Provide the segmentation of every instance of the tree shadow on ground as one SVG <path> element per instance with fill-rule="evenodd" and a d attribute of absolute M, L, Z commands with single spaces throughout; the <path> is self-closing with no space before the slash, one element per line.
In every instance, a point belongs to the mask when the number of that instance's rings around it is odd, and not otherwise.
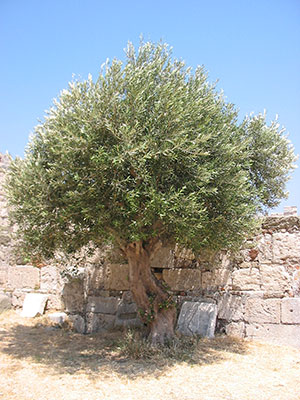
<path fill-rule="evenodd" d="M 218 337 L 214 339 L 179 339 L 166 348 L 153 349 L 136 337 L 132 335 L 128 338 L 125 333 L 121 332 L 103 335 L 99 334 L 83 335 L 62 329 L 58 329 L 50 325 L 38 323 L 29 325 L 18 322 L 8 327 L 0 327 L 0 352 L 19 360 L 24 360 L 47 368 L 48 373 L 59 374 L 74 374 L 79 372 L 88 374 L 91 379 L 99 377 L 99 373 L 114 373 L 133 379 L 143 376 L 150 375 L 159 376 L 172 366 L 182 363 L 194 365 L 204 365 L 222 362 L 232 356 L 246 354 L 248 346 L 245 342 L 226 337 Z"/>

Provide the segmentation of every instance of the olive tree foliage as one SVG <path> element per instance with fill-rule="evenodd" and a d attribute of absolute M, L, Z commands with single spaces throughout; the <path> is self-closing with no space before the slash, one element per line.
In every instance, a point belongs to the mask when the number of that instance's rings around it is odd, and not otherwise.
<path fill-rule="evenodd" d="M 206 248 L 212 249 L 229 248 L 239 245 L 251 228 L 256 214 L 276 205 L 285 195 L 285 185 L 295 160 L 293 149 L 276 120 L 268 125 L 264 114 L 247 117 L 239 123 L 237 109 L 224 98 L 208 80 L 204 68 L 198 67 L 195 71 L 186 67 L 184 62 L 173 58 L 171 49 L 166 44 L 142 43 L 136 51 L 130 42 L 126 51 L 126 62 L 115 60 L 106 63 L 96 81 L 90 76 L 86 81 L 73 81 L 60 95 L 46 115 L 44 122 L 37 126 L 26 151 L 25 158 L 14 160 L 11 165 L 7 185 L 12 220 L 16 223 L 27 250 L 31 255 L 50 257 L 58 250 L 71 253 L 93 243 L 96 247 L 107 240 L 123 248 L 128 244 L 136 242 L 147 243 L 155 238 L 177 242 L 196 251 Z"/>

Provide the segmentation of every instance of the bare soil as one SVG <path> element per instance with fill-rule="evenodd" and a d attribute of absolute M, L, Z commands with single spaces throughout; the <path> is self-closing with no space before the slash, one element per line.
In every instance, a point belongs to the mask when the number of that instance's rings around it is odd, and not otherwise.
<path fill-rule="evenodd" d="M 243 341 L 225 337 L 218 337 L 212 340 L 201 340 L 192 348 L 180 349 L 172 348 L 170 352 L 160 351 L 146 353 L 141 359 L 139 343 L 132 339 L 128 346 L 122 338 L 121 333 L 106 335 L 80 335 L 67 330 L 54 328 L 45 317 L 30 319 L 21 318 L 16 312 L 8 312 L 0 315 L 0 400 L 83 400 L 207 400 L 300 400 L 300 353 L 298 349 Z M 136 345 L 136 353 L 131 349 Z"/>

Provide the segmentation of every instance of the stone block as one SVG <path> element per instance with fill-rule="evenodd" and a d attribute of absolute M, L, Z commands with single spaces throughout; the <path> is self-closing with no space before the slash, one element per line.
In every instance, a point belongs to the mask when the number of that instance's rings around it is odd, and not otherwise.
<path fill-rule="evenodd" d="M 285 232 L 279 232 L 273 234 L 273 260 L 277 263 L 284 263 L 288 261 L 300 263 L 300 233 L 298 232 L 293 233 Z"/>
<path fill-rule="evenodd" d="M 100 297 L 92 296 L 88 298 L 87 309 L 86 307 L 87 312 L 93 313 L 110 314 L 116 314 L 117 311 L 121 301 L 119 298 L 113 297 Z"/>
<path fill-rule="evenodd" d="M 201 279 L 201 288 L 207 290 L 211 289 L 213 286 L 213 273 L 209 271 L 204 271 L 206 272 L 202 272 Z"/>
<path fill-rule="evenodd" d="M 222 288 L 224 289 L 232 286 L 232 279 L 231 274 L 232 276 L 230 269 L 226 268 L 221 268 L 219 269 L 215 269 L 212 274 L 212 283 L 214 287 Z"/>
<path fill-rule="evenodd" d="M 0 287 L 5 288 L 6 288 L 7 284 L 8 274 L 8 269 L 9 267 L 5 265 L 3 266 L 0 265 Z"/>
<path fill-rule="evenodd" d="M 33 289 L 38 289 L 40 286 L 40 271 L 37 267 L 30 266 L 24 265 L 26 266 L 10 266 L 8 270 L 8 287 L 22 289 L 26 288 Z"/>
<path fill-rule="evenodd" d="M 45 266 L 41 268 L 41 276 L 40 289 L 48 292 L 49 293 L 57 292 L 57 291 L 62 289 L 62 282 L 60 274 L 58 268 L 54 266 Z"/>
<path fill-rule="evenodd" d="M 280 307 L 281 299 L 274 299 L 252 298 L 247 298 L 245 306 L 245 320 L 250 323 L 280 323 Z"/>
<path fill-rule="evenodd" d="M 245 323 L 242 321 L 238 322 L 232 322 L 226 326 L 226 335 L 233 337 L 242 338 L 246 337 L 245 336 Z"/>
<path fill-rule="evenodd" d="M 285 324 L 300 324 L 300 298 L 285 298 L 281 300 L 281 322 Z"/>
<path fill-rule="evenodd" d="M 283 293 L 291 289 L 292 285 L 291 278 L 283 265 L 270 265 L 266 264 L 260 266 L 261 278 L 262 289 L 268 292 L 279 292 Z"/>
<path fill-rule="evenodd" d="M 242 297 L 229 294 L 230 293 L 225 293 L 220 299 L 218 302 L 218 317 L 219 319 L 223 319 L 229 321 L 237 321 L 243 319 L 244 306 Z"/>
<path fill-rule="evenodd" d="M 104 289 L 113 290 L 123 291 L 124 290 L 129 290 L 129 268 L 128 264 L 109 264 L 105 266 L 104 279 Z"/>
<path fill-rule="evenodd" d="M 179 316 L 177 326 L 177 331 L 182 334 L 187 336 L 198 335 L 211 338 L 214 337 L 215 328 L 216 326 L 217 310 L 217 306 L 211 303 L 189 302 L 185 302 L 182 306 Z"/>
<path fill-rule="evenodd" d="M 177 291 L 196 290 L 201 288 L 201 271 L 196 269 L 177 269 L 169 270 L 165 269 L 163 272 L 163 279 L 166 283 L 172 290 Z"/>
<path fill-rule="evenodd" d="M 282 345 L 294 346 L 295 347 L 300 348 L 300 325 L 292 325 L 258 324 L 252 324 L 250 325 L 246 325 L 246 337 L 256 340 Z"/>
<path fill-rule="evenodd" d="M 49 310 L 62 310 L 64 307 L 61 296 L 58 294 L 50 294 L 52 293 L 48 294 L 48 300 L 46 305 L 46 309 Z"/>
<path fill-rule="evenodd" d="M 105 314 L 101 314 L 89 313 L 88 315 L 87 313 L 86 333 L 90 333 L 103 332 L 110 331 L 114 329 L 115 323 L 116 318 L 115 315 Z"/>
<path fill-rule="evenodd" d="M 40 315 L 42 315 L 44 312 L 48 296 L 43 294 L 33 293 L 29 293 L 27 294 L 26 294 L 24 302 L 22 311 L 21 316 L 26 317 L 34 317 Z"/>
<path fill-rule="evenodd" d="M 239 290 L 243 291 L 258 290 L 260 289 L 261 280 L 259 270 L 256 268 L 250 268 L 248 269 L 239 269 L 233 272 L 232 275 L 232 286 L 233 290 Z"/>
<path fill-rule="evenodd" d="M 6 295 L 4 295 L 0 294 L 0 313 L 7 310 L 11 309 L 12 306 L 10 297 L 9 297 Z"/>
<path fill-rule="evenodd" d="M 174 265 L 174 250 L 172 247 L 168 246 L 162 246 L 154 255 L 151 259 L 151 260 L 150 264 L 152 268 L 172 268 Z"/>
<path fill-rule="evenodd" d="M 137 307 L 135 303 L 130 303 L 124 302 L 122 301 L 117 311 L 116 319 L 115 322 L 115 326 L 118 327 L 139 327 L 143 325 L 138 315 L 137 311 Z"/>
<path fill-rule="evenodd" d="M 52 322 L 58 325 L 63 325 L 64 323 L 67 319 L 67 314 L 63 312 L 55 312 L 57 313 L 52 313 L 47 315 L 47 316 L 50 320 Z"/>
<path fill-rule="evenodd" d="M 260 239 L 257 244 L 257 248 L 259 252 L 257 257 L 259 262 L 261 263 L 268 264 L 273 262 L 273 238 L 271 234 L 265 233 Z"/>
<path fill-rule="evenodd" d="M 86 333 L 86 325 L 85 321 L 83 317 L 79 315 L 69 315 L 68 317 L 68 321 L 69 321 L 71 325 L 73 330 L 78 333 L 82 334 Z"/>
<path fill-rule="evenodd" d="M 83 282 L 80 280 L 74 280 L 64 285 L 62 292 L 62 300 L 64 307 L 67 312 L 74 313 L 80 313 L 84 311 L 85 303 L 84 291 Z"/>

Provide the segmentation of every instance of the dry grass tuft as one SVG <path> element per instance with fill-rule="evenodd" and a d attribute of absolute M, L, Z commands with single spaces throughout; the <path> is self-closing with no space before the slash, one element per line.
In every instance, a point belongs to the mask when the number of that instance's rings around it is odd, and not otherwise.
<path fill-rule="evenodd" d="M 129 331 L 125 334 L 117 333 L 106 335 L 80 335 L 65 329 L 58 329 L 49 322 L 46 316 L 34 319 L 22 318 L 14 312 L 0 313 L 0 400 L 51 400 L 55 399 L 76 400 L 87 398 L 91 400 L 125 400 L 142 398 L 144 400 L 259 400 L 299 400 L 300 374 L 300 355 L 297 349 L 246 342 L 226 337 L 218 337 L 212 340 L 189 338 L 174 339 L 166 348 L 150 346 L 136 331 Z"/>

